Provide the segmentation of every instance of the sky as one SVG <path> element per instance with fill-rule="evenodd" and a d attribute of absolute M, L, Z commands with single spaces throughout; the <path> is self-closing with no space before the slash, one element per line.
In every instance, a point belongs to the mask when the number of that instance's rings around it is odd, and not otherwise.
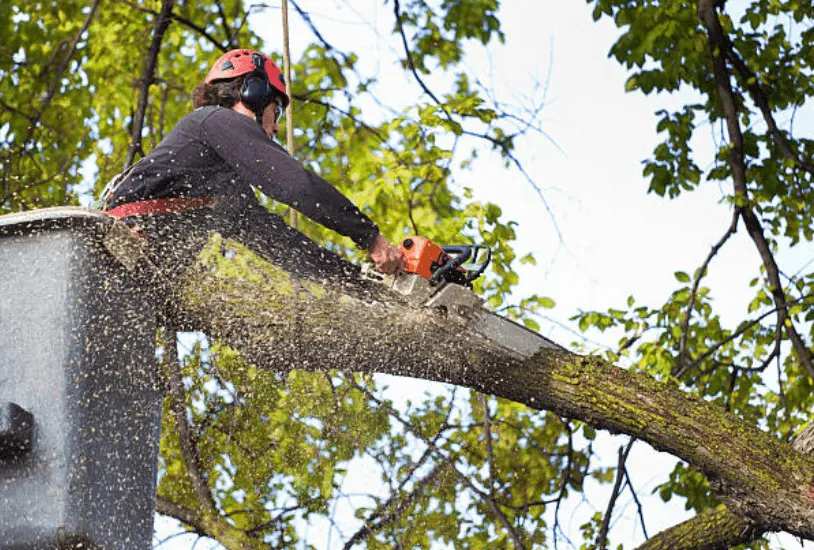
<path fill-rule="evenodd" d="M 554 223 L 536 192 L 517 170 L 507 169 L 496 159 L 483 154 L 470 171 L 457 174 L 459 182 L 474 189 L 476 199 L 500 204 L 505 219 L 517 221 L 518 253 L 533 252 L 539 265 L 522 268 L 518 297 L 535 293 L 551 297 L 558 303 L 541 332 L 565 345 L 577 340 L 570 317 L 578 311 L 622 307 L 630 294 L 651 307 L 664 302 L 675 287 L 674 271 L 693 272 L 730 224 L 731 212 L 720 200 L 728 189 L 711 183 L 674 201 L 647 194 L 641 161 L 649 157 L 657 141 L 655 111 L 680 106 L 694 99 L 690 93 L 654 96 L 623 92 L 628 73 L 607 54 L 619 32 L 610 20 L 592 21 L 590 8 L 584 1 L 504 1 L 499 17 L 506 36 L 506 45 L 471 49 L 465 62 L 470 69 L 493 83 L 500 98 L 523 100 L 545 90 L 545 106 L 539 118 L 547 136 L 529 136 L 518 144 L 517 154 L 541 189 L 554 215 Z M 381 0 L 299 0 L 299 5 L 308 12 L 327 40 L 341 50 L 361 52 L 362 71 L 379 73 L 379 95 L 396 105 L 413 103 L 421 91 L 394 62 L 399 44 L 383 43 L 393 24 L 392 3 L 383 6 Z M 743 230 L 717 255 L 706 282 L 716 290 L 715 299 L 726 320 L 738 320 L 747 286 L 760 260 Z M 680 501 L 667 505 L 649 493 L 674 466 L 674 459 L 639 442 L 627 462 L 637 491 L 647 510 L 647 529 L 651 535 L 688 517 Z M 578 526 L 596 510 L 604 510 L 611 487 L 589 487 L 585 502 L 572 502 L 562 516 L 575 541 L 579 539 Z M 621 496 L 611 538 L 629 548 L 643 540 L 629 493 Z M 279 54 L 282 45 L 279 9 L 268 9 L 249 22 L 266 41 L 266 52 Z M 291 48 L 294 59 L 313 36 L 292 8 Z M 387 395 L 397 402 L 438 388 L 419 381 L 398 380 L 399 391 Z M 702 169 L 710 167 L 713 129 L 708 127 L 693 142 Z M 602 435 L 597 444 L 608 466 L 616 463 L 616 450 L 627 438 Z M 799 112 L 794 126 L 799 134 L 814 135 L 814 114 L 810 107 Z M 340 542 L 318 525 L 308 531 L 318 549 Z M 618 336 L 590 334 L 592 341 L 614 348 Z M 774 548 L 804 548 L 788 536 L 774 540 Z M 811 256 L 810 249 L 790 259 L 793 267 L 803 266 Z M 191 539 L 181 537 L 161 548 L 189 548 Z M 161 519 L 158 533 L 166 532 L 171 524 Z M 363 474 L 359 473 L 350 483 L 366 484 Z M 362 103 L 364 109 L 376 109 L 376 105 Z"/>

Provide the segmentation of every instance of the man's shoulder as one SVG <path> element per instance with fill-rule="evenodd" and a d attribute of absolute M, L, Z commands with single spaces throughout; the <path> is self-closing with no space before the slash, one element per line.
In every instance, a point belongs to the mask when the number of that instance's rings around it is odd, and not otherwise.
<path fill-rule="evenodd" d="M 201 123 L 213 117 L 220 117 L 227 116 L 234 111 L 220 106 L 204 106 L 198 108 L 184 116 L 181 120 L 183 122 L 194 122 Z"/>
<path fill-rule="evenodd" d="M 203 122 L 211 120 L 222 120 L 227 119 L 231 121 L 236 121 L 243 122 L 243 118 L 248 118 L 232 109 L 220 106 L 203 106 L 189 114 L 184 118 L 191 117 L 200 121 Z"/>

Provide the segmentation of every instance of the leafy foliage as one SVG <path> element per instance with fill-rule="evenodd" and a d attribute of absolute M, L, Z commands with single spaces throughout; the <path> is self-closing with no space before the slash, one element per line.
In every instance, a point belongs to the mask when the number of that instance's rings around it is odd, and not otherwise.
<path fill-rule="evenodd" d="M 592 428 L 496 399 L 448 391 L 396 410 L 370 378 L 347 373 L 281 375 L 258 371 L 220 343 L 195 340 L 176 366 L 169 342 L 164 342 L 168 380 L 178 368 L 184 399 L 168 398 L 165 408 L 159 483 L 160 508 L 183 522 L 184 528 L 233 548 L 305 547 L 302 521 L 331 520 L 338 505 L 351 503 L 361 527 L 345 539 L 372 548 L 428 548 L 436 541 L 464 549 L 545 546 L 558 534 L 556 511 L 562 498 L 582 491 L 587 478 L 609 484 L 620 471 L 595 466 Z M 791 122 L 795 109 L 809 104 L 814 85 L 814 8 L 809 0 L 754 0 L 730 7 L 719 1 L 714 8 L 727 41 L 713 47 L 695 2 L 684 0 L 590 0 L 596 18 L 611 17 L 621 33 L 609 54 L 631 71 L 626 89 L 650 95 L 690 89 L 698 99 L 675 110 L 659 110 L 657 128 L 663 138 L 642 166 L 652 192 L 672 199 L 707 184 L 721 184 L 738 223 L 753 211 L 768 243 L 753 281 L 754 295 L 735 324 L 716 311 L 715 291 L 702 283 L 728 233 L 703 264 L 676 273 L 676 290 L 659 306 L 638 305 L 633 297 L 621 307 L 604 312 L 586 311 L 576 317 L 581 329 L 619 333 L 619 349 L 607 353 L 670 384 L 677 384 L 788 441 L 800 429 L 812 408 L 812 382 L 799 352 L 790 352 L 791 326 L 812 330 L 810 307 L 814 273 L 788 274 L 779 290 L 766 254 L 812 241 L 812 140 L 794 137 Z M 498 0 L 393 0 L 393 35 L 402 46 L 401 67 L 425 91 L 416 102 L 383 121 L 367 118 L 352 97 L 375 100 L 376 78 L 361 73 L 358 53 L 337 51 L 315 29 L 314 41 L 294 63 L 295 155 L 358 203 L 393 241 L 417 232 L 438 241 L 475 240 L 494 247 L 493 273 L 478 286 L 489 306 L 538 330 L 536 317 L 555 303 L 543 296 L 513 297 L 519 263 L 534 263 L 534 257 L 517 258 L 512 246 L 516 231 L 497 205 L 478 203 L 456 177 L 481 150 L 490 150 L 513 166 L 515 141 L 533 126 L 493 101 L 463 63 L 467 46 L 503 42 Z M 0 4 L 0 213 L 80 203 L 122 169 L 129 152 L 147 153 L 189 109 L 191 89 L 222 50 L 240 46 L 268 49 L 246 23 L 251 8 L 237 0 L 118 1 L 41 0 Z M 700 512 L 717 504 L 707 479 L 682 463 L 657 490 L 662 498 L 683 497 L 688 507 Z M 305 219 L 299 229 L 340 255 L 361 260 L 348 241 Z M 345 492 L 346 470 L 360 463 L 376 474 L 379 484 L 358 496 Z M 727 117 L 712 58 L 724 51 L 737 115 Z M 740 169 L 732 157 L 731 125 L 742 127 L 745 189 L 727 187 Z M 605 519 L 598 513 L 582 527 L 585 548 L 597 547 Z M 712 127 L 719 144 L 704 156 L 694 148 L 699 129 Z M 139 111 L 139 89 L 147 84 L 143 131 L 133 139 Z M 159 38 L 155 74 L 144 74 L 150 43 Z M 160 12 L 171 6 L 171 24 L 158 36 Z M 462 138 L 477 138 L 482 148 L 461 151 Z M 202 485 L 215 507 L 213 517 L 198 491 Z"/>
<path fill-rule="evenodd" d="M 745 221 L 753 210 L 772 250 L 797 247 L 812 240 L 812 140 L 793 136 L 791 121 L 797 108 L 811 103 L 814 58 L 811 54 L 814 11 L 810 2 L 713 2 L 614 0 L 588 0 L 594 6 L 594 18 L 611 17 L 621 33 L 609 54 L 631 71 L 626 89 L 647 94 L 692 90 L 700 99 L 675 111 L 659 110 L 657 129 L 664 138 L 644 162 L 643 175 L 649 179 L 651 191 L 671 198 L 720 181 L 736 216 Z M 789 326 L 799 326 L 808 331 L 806 341 L 809 348 L 812 334 L 806 305 L 810 298 L 808 282 L 814 273 L 802 272 L 784 277 L 781 294 L 787 297 L 789 317 L 785 322 L 776 312 L 785 309 L 773 292 L 777 284 L 771 277 L 772 253 L 763 254 L 764 264 L 755 270 L 753 300 L 743 304 L 742 319 L 734 324 L 722 320 L 713 300 L 719 290 L 704 286 L 703 278 L 714 265 L 715 254 L 728 241 L 729 232 L 713 249 L 704 265 L 686 273 L 677 273 L 677 290 L 661 305 L 653 307 L 633 305 L 606 312 L 584 312 L 578 316 L 581 329 L 618 330 L 621 345 L 633 338 L 639 343 L 624 352 L 633 368 L 644 370 L 671 383 L 678 383 L 788 441 L 807 419 L 812 405 L 809 387 L 811 380 L 798 353 L 789 351 Z M 665 501 L 675 495 L 685 496 L 688 507 L 700 512 L 715 504 L 706 481 L 693 469 L 681 463 L 658 491 Z M 704 156 L 692 148 L 700 129 L 711 126 L 718 141 L 711 168 L 703 169 Z M 740 163 L 732 158 L 734 124 L 742 128 L 746 191 L 729 186 Z M 724 57 L 737 114 L 729 117 L 722 106 L 726 100 L 712 60 L 717 53 Z M 711 44 L 712 35 L 699 12 L 712 9 L 725 34 L 724 42 Z"/>
<path fill-rule="evenodd" d="M 550 534 L 546 514 L 558 496 L 581 490 L 584 477 L 592 472 L 590 447 L 574 442 L 572 425 L 550 415 L 541 416 L 515 404 L 468 395 L 431 396 L 398 412 L 380 396 L 373 379 L 345 373 L 322 375 L 294 372 L 285 377 L 255 369 L 218 342 L 186 338 L 178 380 L 184 385 L 183 415 L 176 414 L 179 399 L 172 393 L 165 405 L 158 492 L 160 510 L 180 518 L 187 529 L 235 548 L 304 547 L 302 521 L 332 517 L 338 505 L 349 501 L 366 527 L 356 535 L 370 548 L 427 547 L 440 540 L 461 548 L 512 548 L 512 532 L 529 545 L 545 544 Z M 268 49 L 246 23 L 247 8 L 237 0 L 212 3 L 163 1 L 94 3 L 61 1 L 3 3 L 0 16 L 5 41 L 0 47 L 1 213 L 82 202 L 124 167 L 128 152 L 147 153 L 190 108 L 190 91 L 222 50 L 239 46 Z M 477 203 L 454 179 L 455 167 L 466 167 L 476 153 L 457 150 L 460 136 L 476 136 L 509 162 L 514 138 L 526 131 L 488 100 L 461 67 L 467 42 L 503 41 L 496 0 L 471 1 L 445 0 L 439 5 L 421 1 L 394 3 L 395 33 L 403 34 L 405 79 L 444 72 L 454 86 L 428 95 L 386 121 L 369 121 L 347 97 L 371 95 L 376 81 L 359 73 L 356 54 L 339 52 L 318 36 L 294 64 L 295 155 L 338 187 L 372 217 L 390 240 L 417 233 L 441 242 L 475 240 L 494 248 L 493 272 L 478 288 L 493 308 L 510 307 L 514 316 L 537 328 L 529 314 L 554 304 L 548 297 L 526 297 L 519 307 L 506 305 L 517 282 L 514 226 L 497 205 Z M 343 256 L 362 259 L 348 241 L 307 220 L 299 219 L 300 230 Z M 364 463 L 379 475 L 379 484 L 354 497 L 342 486 L 349 465 Z M 149 82 L 141 136 L 132 137 L 139 110 L 139 89 Z M 172 381 L 175 370 L 170 336 L 163 344 L 167 378 Z M 160 40 L 154 74 L 145 74 L 151 42 Z M 168 2 L 172 10 L 170 25 L 160 35 L 158 22 Z M 211 496 L 216 518 L 199 492 L 202 484 Z"/>

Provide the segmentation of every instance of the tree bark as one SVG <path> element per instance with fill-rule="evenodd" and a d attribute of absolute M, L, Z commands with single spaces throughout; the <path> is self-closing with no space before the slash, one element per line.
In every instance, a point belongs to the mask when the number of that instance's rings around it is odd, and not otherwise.
<path fill-rule="evenodd" d="M 417 310 L 376 282 L 364 282 L 350 274 L 345 281 L 296 276 L 274 266 L 235 243 L 225 242 L 215 237 L 176 286 L 174 319 L 223 340 L 259 367 L 281 371 L 293 369 L 323 370 L 333 368 L 407 376 L 459 385 L 591 424 L 598 428 L 634 436 L 695 466 L 708 477 L 731 513 L 719 511 L 709 518 L 735 532 L 751 522 L 759 526 L 759 531 L 783 531 L 814 540 L 814 460 L 716 406 L 643 374 L 618 368 L 597 357 L 585 357 L 558 350 L 545 350 L 525 361 L 431 312 Z"/>

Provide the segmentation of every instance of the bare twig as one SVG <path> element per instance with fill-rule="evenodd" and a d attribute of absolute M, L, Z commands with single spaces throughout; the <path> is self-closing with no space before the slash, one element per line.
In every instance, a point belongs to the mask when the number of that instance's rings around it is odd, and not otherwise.
<path fill-rule="evenodd" d="M 358 543 L 362 542 L 366 538 L 375 532 L 394 521 L 399 513 L 406 509 L 421 496 L 425 487 L 434 483 L 446 466 L 443 464 L 438 464 L 431 471 L 431 472 L 416 482 L 412 490 L 407 495 L 399 495 L 395 494 L 380 506 L 375 514 L 377 518 L 382 518 L 377 522 L 373 524 L 369 518 L 360 529 L 349 538 L 343 547 L 343 550 L 349 550 Z M 390 510 L 385 514 L 381 513 L 386 510 Z"/>
<path fill-rule="evenodd" d="M 645 523 L 642 504 L 639 499 L 636 491 L 634 487 L 630 478 L 629 471 L 625 465 L 624 472 L 625 476 L 626 484 L 630 491 L 635 503 L 637 508 L 637 512 L 643 532 L 645 539 L 649 539 Z"/>
<path fill-rule="evenodd" d="M 565 242 L 552 209 L 539 186 L 529 174 L 508 146 L 511 136 L 499 139 L 486 133 L 480 133 L 462 129 L 461 134 L 483 139 L 489 142 L 505 156 L 518 169 L 525 179 L 533 188 L 542 202 L 549 216 L 560 243 Z M 397 29 L 401 39 L 409 69 L 422 90 L 429 96 L 442 111 L 447 119 L 452 122 L 452 116 L 446 107 L 430 89 L 419 74 L 414 62 L 402 21 L 401 9 L 399 0 L 394 0 L 394 12 Z"/>
<path fill-rule="evenodd" d="M 400 423 L 409 429 L 413 435 L 417 437 L 436 453 L 436 454 L 457 477 L 466 486 L 487 505 L 498 519 L 502 513 L 498 508 L 499 504 L 485 492 L 475 485 L 472 481 L 469 476 L 458 470 L 452 459 L 442 452 L 438 446 L 420 432 L 421 431 L 407 419 L 403 418 L 399 413 L 390 406 L 380 400 L 375 396 L 366 388 L 357 385 L 358 389 L 363 392 L 374 402 L 388 411 L 388 413 Z M 525 548 L 525 546 L 520 546 L 520 548 Z"/>
<path fill-rule="evenodd" d="M 689 324 L 693 309 L 695 300 L 701 280 L 706 274 L 707 269 L 711 261 L 727 241 L 737 230 L 737 226 L 740 213 L 736 208 L 729 227 L 722 237 L 712 248 L 701 266 L 695 275 L 695 279 L 690 294 L 681 327 L 681 336 L 677 363 L 673 370 L 673 376 L 679 377 L 686 372 L 685 359 L 686 361 L 686 346 L 689 328 Z"/>
<path fill-rule="evenodd" d="M 422 89 L 436 104 L 440 106 L 449 118 L 450 114 L 442 103 L 428 87 L 420 76 L 414 63 L 412 56 L 403 26 L 402 21 L 401 9 L 399 0 L 394 0 L 394 13 L 396 20 L 396 25 L 402 41 L 408 65 L 412 74 Z"/>
<path fill-rule="evenodd" d="M 769 316 L 778 312 L 776 307 L 765 312 L 756 318 L 744 324 L 737 330 L 716 344 L 700 356 L 687 366 L 685 373 L 690 371 L 698 366 L 698 365 L 711 356 L 723 346 L 740 336 L 758 324 L 764 319 Z M 814 298 L 814 294 L 809 294 L 788 302 L 788 306 L 806 302 Z M 744 370 L 751 370 L 753 369 L 741 368 Z"/>
<path fill-rule="evenodd" d="M 343 63 L 347 64 L 349 58 L 345 53 L 337 49 L 325 39 L 315 25 L 309 14 L 302 9 L 296 1 L 290 0 L 294 8 L 311 30 L 317 39 L 323 46 L 327 52 L 334 52 L 342 58 Z"/>
<path fill-rule="evenodd" d="M 616 479 L 597 538 L 597 546 L 602 550 L 607 549 L 607 537 L 610 526 L 611 517 L 617 500 L 622 488 L 622 484 L 625 474 L 625 463 L 632 447 L 636 440 L 632 437 L 626 446 L 620 446 L 618 450 L 618 458 Z"/>
<path fill-rule="evenodd" d="M 226 15 L 221 0 L 216 0 L 215 3 L 218 13 L 222 28 L 226 37 L 228 47 L 231 48 L 235 46 L 232 43 L 233 32 L 232 32 L 228 23 Z"/>

